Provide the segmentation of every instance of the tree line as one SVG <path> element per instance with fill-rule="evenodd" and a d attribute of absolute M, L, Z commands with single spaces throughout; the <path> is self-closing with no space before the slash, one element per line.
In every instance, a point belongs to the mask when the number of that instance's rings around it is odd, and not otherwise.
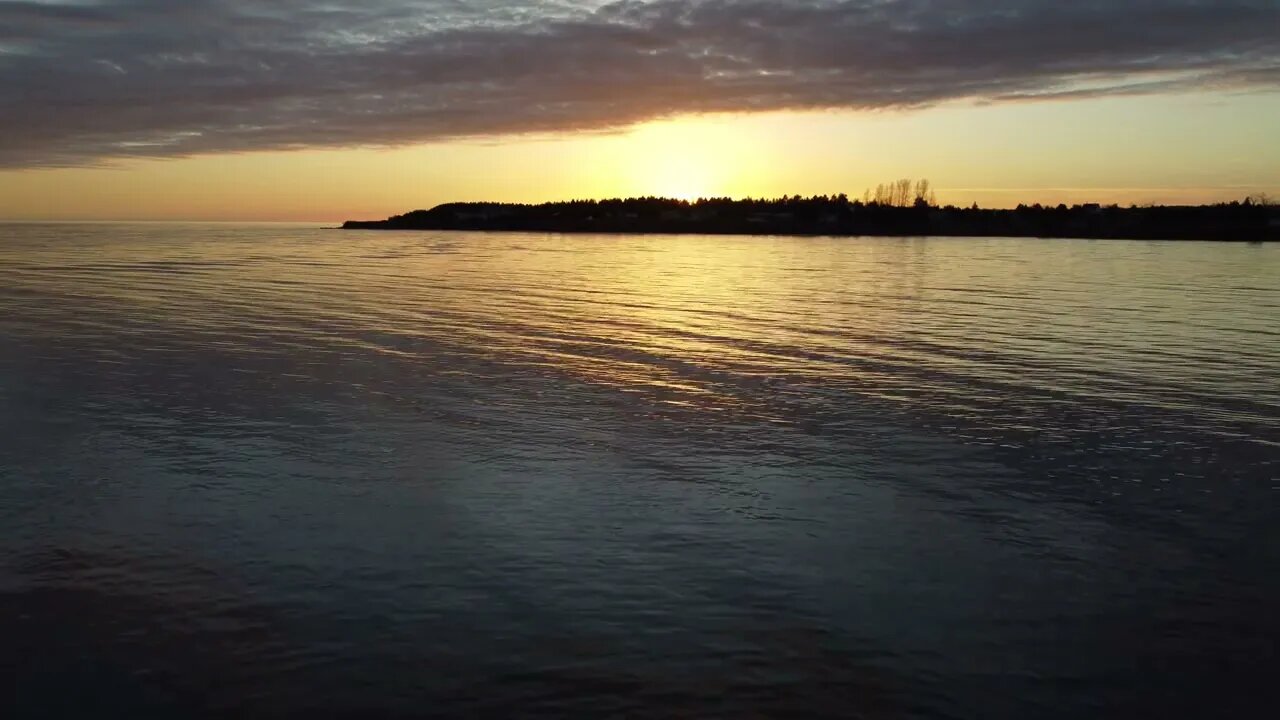
<path fill-rule="evenodd" d="M 1236 240 L 1275 240 L 1280 233 L 1280 211 L 1267 196 L 1252 196 L 1242 201 L 1202 206 L 1171 206 L 1123 207 L 1093 203 L 1055 206 L 1021 205 L 1012 210 L 938 205 L 934 188 L 928 180 L 901 179 L 866 190 L 861 199 L 851 200 L 846 194 L 735 199 L 726 197 L 702 198 L 690 201 L 649 196 L 623 199 L 583 199 L 535 204 L 480 202 L 443 204 L 427 210 L 418 210 L 379 221 L 347 221 L 345 229 L 403 229 L 573 232 L 843 235 L 947 235 Z"/>

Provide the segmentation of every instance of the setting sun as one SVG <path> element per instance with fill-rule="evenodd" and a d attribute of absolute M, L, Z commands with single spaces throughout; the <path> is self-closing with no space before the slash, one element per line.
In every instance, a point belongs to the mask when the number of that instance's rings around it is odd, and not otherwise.
<path fill-rule="evenodd" d="M 648 171 L 641 179 L 641 183 L 654 188 L 653 194 L 676 199 L 689 200 L 716 195 L 715 180 L 709 163 L 694 157 L 680 157 L 672 156 L 656 158 L 652 168 L 642 168 Z"/>
<path fill-rule="evenodd" d="M 644 125 L 628 134 L 625 144 L 626 179 L 624 183 L 635 195 L 654 195 L 686 200 L 731 194 L 732 190 L 725 179 L 752 174 L 744 167 L 739 134 L 728 130 L 725 122 L 703 117 L 663 121 Z"/>
<path fill-rule="evenodd" d="M 1280 0 L 285 0 L 0 0 L 0 638 L 0 665 L 11 679 L 0 718 L 121 717 L 897 717 L 1001 720 L 1255 715 L 1275 697 L 1280 430 Z"/>

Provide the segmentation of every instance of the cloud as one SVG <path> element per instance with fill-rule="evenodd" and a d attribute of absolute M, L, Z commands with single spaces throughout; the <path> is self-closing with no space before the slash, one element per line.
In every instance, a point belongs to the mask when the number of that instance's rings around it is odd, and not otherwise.
<path fill-rule="evenodd" d="M 1273 0 L 1075 0 L 672 0 L 604 2 L 523 2 L 440 0 L 183 0 L 0 0 L 0 167 L 90 164 L 105 158 L 290 148 L 394 144 L 461 137 L 614 128 L 675 113 L 796 109 L 870 109 L 925 106 L 946 101 L 1014 102 L 1040 98 L 1144 93 L 1201 88 L 1276 89 L 1280 84 L 1280 5 Z"/>

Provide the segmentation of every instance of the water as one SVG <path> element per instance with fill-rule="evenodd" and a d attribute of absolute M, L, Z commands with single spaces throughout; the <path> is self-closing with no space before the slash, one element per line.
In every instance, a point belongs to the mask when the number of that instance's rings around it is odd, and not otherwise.
<path fill-rule="evenodd" d="M 0 676 L 12 679 L 5 717 L 304 715 L 521 717 L 1196 717 L 1247 714 L 1273 700 L 1280 621 L 1280 246 L 1004 239 L 851 239 L 342 232 L 282 225 L 0 225 Z"/>

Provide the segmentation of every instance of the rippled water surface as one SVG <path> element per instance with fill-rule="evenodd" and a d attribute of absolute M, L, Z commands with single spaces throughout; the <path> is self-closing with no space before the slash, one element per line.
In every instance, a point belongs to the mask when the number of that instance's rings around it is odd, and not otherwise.
<path fill-rule="evenodd" d="M 0 225 L 0 674 L 12 682 L 0 705 L 4 717 L 378 716 L 558 717 L 1243 717 L 1274 706 L 1280 611 L 1280 246 L 1002 239 L 854 239 L 345 232 L 280 225 Z"/>

